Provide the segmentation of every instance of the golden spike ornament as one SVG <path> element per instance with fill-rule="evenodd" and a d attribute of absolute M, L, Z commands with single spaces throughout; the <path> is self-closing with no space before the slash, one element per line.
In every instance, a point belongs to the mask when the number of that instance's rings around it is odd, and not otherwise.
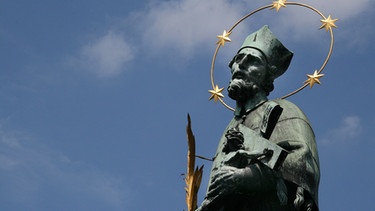
<path fill-rule="evenodd" d="M 200 167 L 195 167 L 195 156 L 196 158 L 195 149 L 195 137 L 192 131 L 191 126 L 191 121 L 190 116 L 188 113 L 187 120 L 188 118 L 188 123 L 186 128 L 188 144 L 187 165 L 187 172 L 185 176 L 185 181 L 186 185 L 185 189 L 186 193 L 186 202 L 188 210 L 189 211 L 194 211 L 197 207 L 197 197 L 201 182 L 203 173 L 203 165 Z"/>

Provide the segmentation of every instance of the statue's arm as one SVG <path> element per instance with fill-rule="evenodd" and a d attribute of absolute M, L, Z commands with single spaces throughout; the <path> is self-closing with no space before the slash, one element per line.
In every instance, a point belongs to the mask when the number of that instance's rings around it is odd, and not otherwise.
<path fill-rule="evenodd" d="M 214 167 L 211 173 L 210 184 L 207 192 L 205 201 L 202 204 L 202 210 L 216 204 L 216 202 L 221 202 L 225 196 L 232 196 L 238 194 L 246 194 L 268 192 L 271 190 L 276 190 L 276 183 L 277 181 L 276 172 L 271 168 L 257 159 L 258 158 L 264 157 L 265 151 L 265 147 L 271 148 L 275 148 L 274 143 L 270 143 L 267 145 L 260 145 L 257 147 L 241 149 L 234 152 L 226 153 L 220 152 L 218 153 L 214 163 Z M 245 142 L 252 142 L 251 141 L 258 142 L 262 139 L 262 141 L 267 141 L 254 132 L 244 132 L 245 136 Z"/>

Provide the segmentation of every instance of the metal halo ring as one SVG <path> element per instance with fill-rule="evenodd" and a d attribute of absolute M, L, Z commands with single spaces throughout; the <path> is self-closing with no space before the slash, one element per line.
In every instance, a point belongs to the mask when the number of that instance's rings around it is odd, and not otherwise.
<path fill-rule="evenodd" d="M 275 5 L 271 4 L 259 8 L 249 13 L 243 17 L 233 25 L 227 33 L 229 35 L 231 34 L 235 27 L 241 23 L 243 21 L 256 13 L 269 8 L 273 9 Z M 331 40 L 329 49 L 328 54 L 324 62 L 320 68 L 317 72 L 317 74 L 321 74 L 321 73 L 327 64 L 331 56 L 333 48 L 334 41 L 334 37 L 332 27 L 329 27 L 330 35 Z M 221 44 L 217 42 L 217 46 L 213 56 L 210 72 L 211 82 L 212 87 L 215 91 L 214 74 L 214 70 L 216 58 L 218 53 L 221 46 Z M 325 20 L 327 19 L 320 11 L 313 7 L 309 5 L 301 3 L 295 2 L 286 2 L 286 0 L 284 0 L 283 5 L 292 5 L 304 7 L 309 9 L 313 11 L 318 14 Z M 283 99 L 287 98 L 299 92 L 308 86 L 308 83 L 305 83 L 304 85 L 292 92 L 280 98 Z M 235 110 L 224 102 L 224 101 L 220 96 L 216 99 L 218 100 L 227 108 L 233 111 Z M 224 33 L 226 33 L 225 30 Z"/>

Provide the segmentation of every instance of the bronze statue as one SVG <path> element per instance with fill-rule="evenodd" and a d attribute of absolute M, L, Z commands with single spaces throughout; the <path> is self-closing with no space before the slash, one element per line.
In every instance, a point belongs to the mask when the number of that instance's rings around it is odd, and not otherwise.
<path fill-rule="evenodd" d="M 282 99 L 268 100 L 267 97 L 274 87 L 272 82 L 287 70 L 293 55 L 272 33 L 266 25 L 259 30 L 248 36 L 242 46 L 229 65 L 232 73 L 232 78 L 228 87 L 228 95 L 236 101 L 234 117 L 225 130 L 218 147 L 212 167 L 211 174 L 205 199 L 202 204 L 197 210 L 202 211 L 243 211 L 258 210 L 267 211 L 272 210 L 276 211 L 289 210 L 318 210 L 318 189 L 320 176 L 319 163 L 314 133 L 308 120 L 301 110 L 291 102 Z"/>

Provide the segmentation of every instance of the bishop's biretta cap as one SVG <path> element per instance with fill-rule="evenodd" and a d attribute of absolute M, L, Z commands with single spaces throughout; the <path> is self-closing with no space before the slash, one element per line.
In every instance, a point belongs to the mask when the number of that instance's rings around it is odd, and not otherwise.
<path fill-rule="evenodd" d="M 259 50 L 265 57 L 270 66 L 274 66 L 274 68 L 271 68 L 270 73 L 271 78 L 274 79 L 278 77 L 284 73 L 287 69 L 290 63 L 293 56 L 293 53 L 286 48 L 273 34 L 269 29 L 270 28 L 266 25 L 257 31 L 249 35 L 245 40 L 243 44 L 238 52 L 245 48 L 251 48 Z"/>

